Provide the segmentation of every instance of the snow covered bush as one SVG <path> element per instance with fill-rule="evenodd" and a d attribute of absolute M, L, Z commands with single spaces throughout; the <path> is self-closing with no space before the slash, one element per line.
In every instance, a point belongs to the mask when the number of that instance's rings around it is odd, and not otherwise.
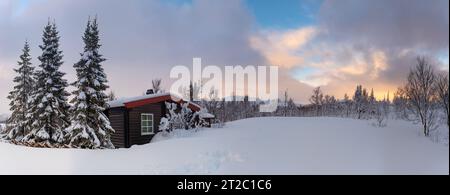
<path fill-rule="evenodd" d="M 384 111 L 378 110 L 377 110 L 374 115 L 374 122 L 372 124 L 373 126 L 378 127 L 386 127 L 387 125 L 388 116 L 387 115 L 382 112 Z"/>
<path fill-rule="evenodd" d="M 373 126 L 380 127 L 385 127 L 387 126 L 387 122 L 389 118 L 390 110 L 389 102 L 386 99 L 380 102 L 376 102 L 374 107 L 374 111 L 373 118 L 375 121 L 373 122 Z"/>
<path fill-rule="evenodd" d="M 165 104 L 168 112 L 166 115 L 166 117 L 161 118 L 161 121 L 159 126 L 159 130 L 165 132 L 169 132 L 173 130 L 174 129 L 181 128 L 181 119 L 179 114 L 177 113 L 176 112 L 177 106 L 175 103 L 171 103 L 167 102 Z"/>
<path fill-rule="evenodd" d="M 226 124 L 222 121 L 218 119 L 216 119 L 212 122 L 211 127 L 214 128 L 223 128 L 225 125 Z"/>
<path fill-rule="evenodd" d="M 2 138 L 5 134 L 6 130 L 5 125 L 6 124 L 0 123 L 0 139 L 2 139 Z"/>
<path fill-rule="evenodd" d="M 208 123 L 202 118 L 202 114 L 207 113 L 207 109 L 202 109 L 197 112 L 193 112 L 189 107 L 189 103 L 182 103 L 180 108 L 177 113 L 178 108 L 178 104 L 166 102 L 166 107 L 168 111 L 165 117 L 162 118 L 159 126 L 159 130 L 165 132 L 170 132 L 176 129 L 183 129 L 187 130 L 192 129 L 197 129 L 208 125 Z"/>
<path fill-rule="evenodd" d="M 165 132 L 170 131 L 171 127 L 170 129 L 170 122 L 168 118 L 164 117 L 162 118 L 161 119 L 159 127 L 159 131 L 161 131 Z"/>
<path fill-rule="evenodd" d="M 200 129 L 189 131 L 182 129 L 175 129 L 169 132 L 166 131 L 162 132 L 161 132 L 157 134 L 152 138 L 151 143 L 154 143 L 172 139 L 177 139 L 182 138 L 193 137 L 197 134 L 196 133 L 200 131 Z"/>

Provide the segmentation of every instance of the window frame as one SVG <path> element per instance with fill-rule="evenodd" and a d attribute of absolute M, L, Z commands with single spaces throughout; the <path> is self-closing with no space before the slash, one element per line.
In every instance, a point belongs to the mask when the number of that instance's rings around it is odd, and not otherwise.
<path fill-rule="evenodd" d="M 154 114 L 150 113 L 141 113 L 140 123 L 141 127 L 141 136 L 152 135 L 156 134 L 155 133 L 154 128 Z M 147 116 L 147 120 L 145 120 L 144 121 L 143 116 Z M 145 122 L 149 123 L 146 125 L 142 124 Z M 147 128 L 151 128 L 151 132 L 149 129 Z M 151 119 L 149 118 L 151 115 Z M 146 129 L 145 131 L 143 130 Z M 151 121 L 151 125 L 150 123 Z"/>

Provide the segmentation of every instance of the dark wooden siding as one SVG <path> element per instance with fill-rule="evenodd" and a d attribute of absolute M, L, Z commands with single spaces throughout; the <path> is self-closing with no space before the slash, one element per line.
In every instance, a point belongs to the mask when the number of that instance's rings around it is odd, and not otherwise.
<path fill-rule="evenodd" d="M 135 108 L 130 109 L 129 112 L 129 127 L 130 145 L 135 145 L 135 144 L 139 145 L 146 144 L 150 142 L 154 135 L 141 135 L 141 114 L 144 113 L 154 114 L 154 119 L 153 128 L 156 134 L 157 130 L 158 132 L 158 127 L 165 108 L 162 101 L 162 103 L 150 104 Z"/>
<path fill-rule="evenodd" d="M 125 141 L 125 108 L 112 108 L 107 111 L 107 113 L 108 117 L 115 132 L 116 133 L 112 134 L 111 139 L 112 142 L 116 148 L 123 148 L 127 147 Z"/>

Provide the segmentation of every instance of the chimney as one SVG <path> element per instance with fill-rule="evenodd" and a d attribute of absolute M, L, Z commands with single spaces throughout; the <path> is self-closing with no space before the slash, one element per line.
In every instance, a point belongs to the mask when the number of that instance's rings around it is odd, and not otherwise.
<path fill-rule="evenodd" d="M 146 95 L 149 95 L 154 94 L 154 90 L 152 89 L 148 89 L 146 93 Z"/>

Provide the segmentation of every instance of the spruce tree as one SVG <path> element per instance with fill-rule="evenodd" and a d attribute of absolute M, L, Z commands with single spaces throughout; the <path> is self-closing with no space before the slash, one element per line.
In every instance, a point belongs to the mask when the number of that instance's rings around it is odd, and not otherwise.
<path fill-rule="evenodd" d="M 357 118 L 360 119 L 363 117 L 363 113 L 364 113 L 366 108 L 365 107 L 366 104 L 365 101 L 366 98 L 365 97 L 367 92 L 363 89 L 361 85 L 358 85 L 356 89 L 355 93 L 353 97 L 354 104 L 355 110 L 357 114 Z"/>
<path fill-rule="evenodd" d="M 115 132 L 110 125 L 109 120 L 103 112 L 107 106 L 106 102 L 108 97 L 105 92 L 107 88 L 107 79 L 101 64 L 105 60 L 98 51 L 101 46 L 99 43 L 99 33 L 97 19 L 88 22 L 83 38 L 84 44 L 84 51 L 81 55 L 80 61 L 74 65 L 77 75 L 77 81 L 72 84 L 76 89 L 73 93 L 74 97 L 71 102 L 73 105 L 72 110 L 73 114 L 71 118 L 72 124 L 67 130 L 67 135 L 69 144 L 74 147 L 85 148 L 114 148 L 110 138 L 111 134 Z"/>
<path fill-rule="evenodd" d="M 14 70 L 17 74 L 13 81 L 17 84 L 14 87 L 13 92 L 12 90 L 7 98 L 11 100 L 10 105 L 10 109 L 12 112 L 11 116 L 8 120 L 9 126 L 10 128 L 6 135 L 6 139 L 20 141 L 26 134 L 30 129 L 30 121 L 27 115 L 29 105 L 28 104 L 29 95 L 33 88 L 34 79 L 32 77 L 34 69 L 31 62 L 30 49 L 28 42 L 26 42 L 22 51 L 24 53 L 20 56 L 20 60 L 18 62 L 19 68 Z"/>
<path fill-rule="evenodd" d="M 378 105 L 377 106 L 377 101 L 374 94 L 374 90 L 372 88 L 368 99 L 368 110 L 370 115 L 373 115 L 377 113 Z"/>
<path fill-rule="evenodd" d="M 30 109 L 30 115 L 33 119 L 32 130 L 23 140 L 33 143 L 37 143 L 58 144 L 64 142 L 63 131 L 69 124 L 68 118 L 69 114 L 68 111 L 70 107 L 67 102 L 67 98 L 70 94 L 65 91 L 65 89 L 68 85 L 66 80 L 62 78 L 65 74 L 60 71 L 59 70 L 62 64 L 62 51 L 59 50 L 59 38 L 57 28 L 55 23 L 51 24 L 50 21 L 46 26 L 43 33 L 43 43 L 40 47 L 43 53 L 38 58 L 41 63 L 39 66 L 40 68 L 36 73 L 36 86 L 31 101 L 32 101 L 32 105 Z"/>

